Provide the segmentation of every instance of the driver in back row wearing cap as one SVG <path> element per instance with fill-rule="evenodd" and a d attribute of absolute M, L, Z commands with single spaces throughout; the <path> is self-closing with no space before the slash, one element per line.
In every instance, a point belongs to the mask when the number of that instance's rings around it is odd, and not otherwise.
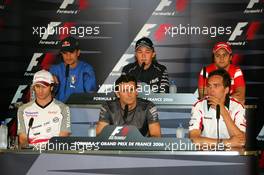
<path fill-rule="evenodd" d="M 78 60 L 78 58 L 80 55 L 80 50 L 79 41 L 72 37 L 67 37 L 61 41 L 61 48 L 60 53 L 62 56 L 64 62 L 56 65 L 52 65 L 49 71 L 53 74 L 56 85 L 57 83 L 58 88 L 55 93 L 55 98 L 63 102 L 67 102 L 66 101 L 72 93 L 92 92 L 96 90 L 96 80 L 94 71 L 92 66 L 85 62 Z"/>
<path fill-rule="evenodd" d="M 135 57 L 136 59 L 134 63 L 131 63 L 125 66 L 122 71 L 122 74 L 126 74 L 135 77 L 139 83 L 145 83 L 150 86 L 152 92 L 159 93 L 168 93 L 169 91 L 169 83 L 167 69 L 164 65 L 159 64 L 157 60 L 156 59 L 156 53 L 154 49 L 152 41 L 148 38 L 147 37 L 143 37 L 137 41 L 135 47 Z"/>
<path fill-rule="evenodd" d="M 199 97 L 200 99 L 206 96 L 207 96 L 206 84 L 209 73 L 215 70 L 220 69 L 225 69 L 229 74 L 231 78 L 231 85 L 230 94 L 233 98 L 237 99 L 240 103 L 244 104 L 245 100 L 245 82 L 243 74 L 240 68 L 239 67 L 232 64 L 232 50 L 229 44 L 225 42 L 219 42 L 214 45 L 213 50 L 213 63 L 207 66 L 202 69 L 199 75 L 198 84 Z M 204 69 L 206 73 L 205 75 L 204 73 Z"/>

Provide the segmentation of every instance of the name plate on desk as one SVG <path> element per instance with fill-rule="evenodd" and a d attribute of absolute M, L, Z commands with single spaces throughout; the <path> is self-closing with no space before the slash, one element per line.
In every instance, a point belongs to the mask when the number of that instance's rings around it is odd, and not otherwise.
<path fill-rule="evenodd" d="M 49 150 L 70 150 L 74 151 L 93 150 L 123 150 L 154 151 L 176 151 L 183 150 L 181 151 L 191 150 L 195 150 L 195 145 L 192 144 L 190 140 L 185 138 L 181 139 L 171 138 L 155 138 L 143 137 L 136 127 L 132 126 L 113 126 L 111 125 L 104 128 L 101 134 L 97 137 L 55 137 L 51 138 L 46 148 Z M 48 146 L 52 144 L 52 148 Z"/>
<path fill-rule="evenodd" d="M 194 104 L 197 99 L 196 98 L 194 94 L 188 93 L 177 93 L 171 94 L 159 93 L 155 93 L 147 95 L 146 95 L 139 93 L 139 97 L 151 101 L 155 104 L 158 105 L 188 105 L 190 106 Z M 116 96 L 112 93 L 107 94 L 103 93 L 78 93 L 76 94 L 72 94 L 67 101 L 66 104 L 73 105 L 79 105 L 96 104 L 100 104 L 105 101 L 108 101 L 116 99 Z"/>

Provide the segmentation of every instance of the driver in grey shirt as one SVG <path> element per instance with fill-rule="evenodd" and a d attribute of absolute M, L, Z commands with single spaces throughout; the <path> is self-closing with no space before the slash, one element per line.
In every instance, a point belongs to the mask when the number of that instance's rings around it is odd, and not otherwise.
<path fill-rule="evenodd" d="M 97 123 L 96 131 L 97 135 L 100 134 L 103 128 L 108 125 L 132 125 L 138 128 L 143 136 L 157 137 L 161 137 L 161 131 L 160 126 L 157 109 L 153 103 L 147 100 L 141 99 L 137 97 L 138 95 L 137 88 L 137 83 L 136 79 L 132 76 L 128 75 L 121 75 L 115 82 L 116 87 L 115 88 L 117 99 L 112 101 L 108 101 L 103 104 L 100 111 L 98 125 Z"/>

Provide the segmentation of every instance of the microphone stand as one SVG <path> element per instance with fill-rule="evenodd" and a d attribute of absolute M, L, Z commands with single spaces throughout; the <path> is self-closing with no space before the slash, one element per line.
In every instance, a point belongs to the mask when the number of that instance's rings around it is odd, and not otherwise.
<path fill-rule="evenodd" d="M 140 67 L 139 73 L 138 74 L 136 78 L 137 82 L 140 77 L 143 70 L 144 70 L 145 63 L 144 61 Z"/>
<path fill-rule="evenodd" d="M 123 118 L 126 125 L 127 124 L 127 120 L 128 112 L 128 105 L 126 104 L 125 106 Z"/>
<path fill-rule="evenodd" d="M 66 66 L 65 73 L 65 82 L 64 91 L 64 95 L 66 95 L 67 84 L 68 82 L 69 73 L 69 69 L 70 67 L 69 66 L 71 65 L 67 64 Z"/>
<path fill-rule="evenodd" d="M 219 135 L 219 126 L 220 112 L 220 106 L 218 103 L 216 106 L 216 112 L 217 126 L 217 145 L 218 145 L 220 140 Z"/>
<path fill-rule="evenodd" d="M 206 67 L 203 67 L 203 85 L 202 98 L 204 98 L 204 95 L 205 91 L 204 93 L 205 89 L 206 77 Z"/>
<path fill-rule="evenodd" d="M 31 149 L 34 147 L 30 146 L 29 145 L 29 135 L 31 128 L 33 124 L 34 118 L 30 118 L 28 126 L 27 139 L 27 143 L 24 147 L 23 145 L 23 149 Z"/>

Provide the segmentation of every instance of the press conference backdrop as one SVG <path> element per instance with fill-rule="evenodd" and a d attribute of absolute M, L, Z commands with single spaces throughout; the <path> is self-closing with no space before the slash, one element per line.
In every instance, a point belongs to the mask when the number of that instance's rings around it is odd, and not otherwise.
<path fill-rule="evenodd" d="M 263 79 L 260 75 L 264 73 L 263 67 L 264 63 L 263 58 L 264 53 L 263 46 L 264 42 L 263 15 L 263 1 L 243 0 L 135 0 L 35 0 L 28 1 L 13 0 L 0 0 L 0 38 L 1 86 L 0 92 L 1 118 L 9 117 L 12 105 L 17 102 L 27 102 L 29 95 L 29 87 L 34 73 L 41 69 L 48 69 L 51 65 L 61 61 L 58 42 L 68 35 L 72 35 L 80 40 L 81 48 L 81 59 L 91 64 L 95 69 L 99 93 L 105 91 L 105 85 L 113 83 L 120 73 L 124 65 L 134 61 L 134 45 L 136 40 L 143 36 L 149 37 L 153 40 L 157 54 L 157 60 L 168 68 L 170 80 L 175 80 L 180 93 L 194 93 L 197 89 L 197 78 L 200 70 L 203 66 L 211 63 L 211 49 L 216 41 L 228 41 L 232 46 L 234 54 L 232 62 L 241 67 L 245 76 L 247 85 L 247 103 L 257 101 L 263 87 Z"/>

